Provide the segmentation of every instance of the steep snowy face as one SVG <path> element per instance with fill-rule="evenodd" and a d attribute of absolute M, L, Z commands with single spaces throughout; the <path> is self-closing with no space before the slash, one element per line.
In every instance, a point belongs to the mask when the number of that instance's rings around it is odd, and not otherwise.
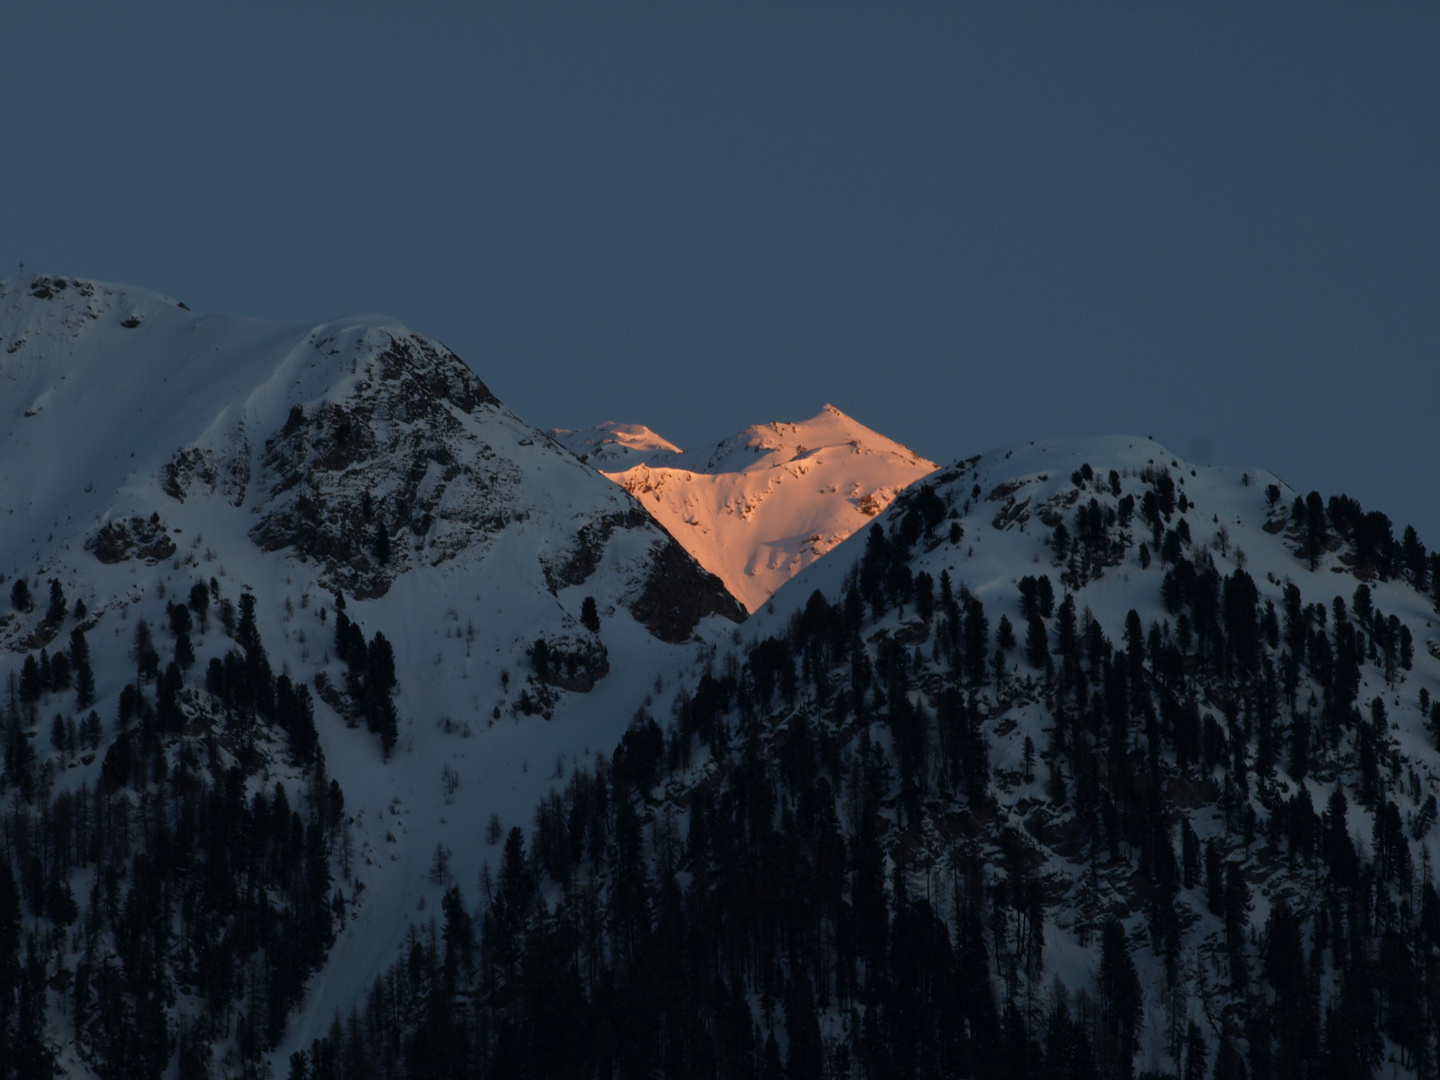
<path fill-rule="evenodd" d="M 898 492 L 935 469 L 934 463 L 864 426 L 828 404 L 814 417 L 797 423 L 777 422 L 751 427 L 711 447 L 684 451 L 639 425 L 606 424 L 596 428 L 554 433 L 576 454 L 635 496 L 686 548 L 702 566 L 719 576 L 750 612 L 759 609 L 779 587 L 886 508 Z"/>
<path fill-rule="evenodd" d="M 509 412 L 452 352 L 384 317 L 359 316 L 310 327 L 288 327 L 217 315 L 196 316 L 178 303 L 145 291 L 74 279 L 46 277 L 0 284 L 0 413 L 9 429 L 0 490 L 13 513 L 0 524 L 0 551 L 82 546 L 111 563 L 133 556 L 170 557 L 176 540 L 145 543 L 141 522 L 159 537 L 195 512 L 220 515 L 262 551 L 284 553 L 310 569 L 319 587 L 364 599 L 384 595 L 400 575 L 421 567 L 483 564 L 506 531 L 522 533 L 534 557 L 502 572 L 523 573 L 549 593 L 587 581 L 618 534 L 634 534 L 628 580 L 609 601 L 665 609 L 649 587 L 652 556 L 672 544 L 633 501 L 601 483 L 544 435 Z M 669 568 L 679 575 L 679 600 L 650 620 L 660 635 L 678 641 L 707 613 L 737 614 L 720 587 L 682 563 Z"/>
<path fill-rule="evenodd" d="M 903 536 L 912 572 L 929 572 L 937 583 L 942 572 L 982 600 L 998 594 L 1018 605 L 1015 582 L 1021 575 L 1046 573 L 1091 605 L 1098 619 L 1129 598 L 1132 577 L 1166 572 L 1161 547 L 1172 530 L 1204 559 L 1206 551 L 1257 576 L 1294 574 L 1295 527 L 1290 519 L 1295 491 L 1264 470 L 1192 466 L 1147 437 L 1108 436 L 1040 441 L 1000 449 L 950 462 L 904 493 L 875 521 L 888 536 Z M 849 575 L 862 560 L 871 534 L 867 528 L 823 564 L 802 573 L 775 602 L 777 614 L 753 624 L 786 618 L 818 588 L 827 595 L 844 592 Z M 1329 543 L 1337 573 L 1355 567 L 1353 558 L 1332 534 Z M 1141 544 L 1146 548 L 1144 567 L 1139 567 Z"/>

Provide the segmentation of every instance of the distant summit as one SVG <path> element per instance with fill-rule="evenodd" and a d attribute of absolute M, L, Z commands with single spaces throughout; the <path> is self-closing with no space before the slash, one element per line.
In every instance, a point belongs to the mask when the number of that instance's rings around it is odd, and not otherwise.
<path fill-rule="evenodd" d="M 638 498 L 703 567 L 720 577 L 730 591 L 753 613 L 782 585 L 886 508 L 898 492 L 935 469 L 936 465 L 827 404 L 814 417 L 798 422 L 774 422 L 750 427 L 712 446 L 682 450 L 644 426 L 609 423 L 581 430 L 553 432 L 555 437 L 580 457 Z"/>
<path fill-rule="evenodd" d="M 679 447 L 642 425 L 607 422 L 596 426 L 577 430 L 555 429 L 552 433 L 559 441 L 584 461 L 596 468 L 609 467 L 629 468 L 659 458 L 683 453 Z"/>

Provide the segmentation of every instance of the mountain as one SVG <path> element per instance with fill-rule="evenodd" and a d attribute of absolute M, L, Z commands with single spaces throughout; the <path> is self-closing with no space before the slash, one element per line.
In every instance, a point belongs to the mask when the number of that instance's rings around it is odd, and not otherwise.
<path fill-rule="evenodd" d="M 36 523 L 49 519 L 61 536 L 47 535 L 46 552 L 73 551 L 82 540 L 106 563 L 121 561 L 182 521 L 193 522 L 191 538 L 215 516 L 266 552 L 282 552 L 310 567 L 317 587 L 365 598 L 382 597 L 407 570 L 476 566 L 501 549 L 534 551 L 503 576 L 523 568 L 528 584 L 554 594 L 587 582 L 617 537 L 637 537 L 630 547 L 672 546 L 633 502 L 596 483 L 548 438 L 505 409 L 474 374 L 447 349 L 383 317 L 364 316 L 311 327 L 285 327 L 224 316 L 196 316 L 175 302 L 142 291 L 65 278 L 40 278 L 26 285 L 12 279 L 0 287 L 6 406 L 13 420 L 0 495 L 13 511 L 0 530 L 5 552 L 40 554 Z M 644 590 L 655 580 L 638 562 L 611 599 L 638 609 L 659 635 L 683 640 L 700 615 L 733 608 L 714 583 L 693 575 L 690 608 L 674 612 Z M 136 524 L 154 513 L 163 521 Z"/>
<path fill-rule="evenodd" d="M 0 706 L 0 1076 L 380 1078 L 553 1076 L 1428 1077 L 1440 1055 L 1440 830 L 1440 554 L 1348 496 L 1296 492 L 1263 470 L 1193 467 L 1149 439 L 1122 437 L 1031 443 L 958 459 L 910 484 L 852 535 L 790 577 L 751 617 L 628 493 L 512 414 L 444 347 L 378 315 L 293 327 L 204 314 L 139 289 L 48 276 L 0 285 L 0 668 L 9 689 Z M 804 444 L 778 425 L 690 455 L 637 427 L 597 436 L 591 452 L 623 470 L 679 467 L 700 485 L 774 457 L 770 506 L 783 509 L 816 479 L 786 469 Z M 841 454 L 864 473 L 878 454 Z"/>
<path fill-rule="evenodd" d="M 590 428 L 580 429 L 552 429 L 551 434 L 583 461 L 595 468 L 610 473 L 620 473 L 642 463 L 673 461 L 685 452 L 679 447 L 642 425 L 607 422 Z"/>
<path fill-rule="evenodd" d="M 900 495 L 872 525 L 796 576 L 706 667 L 680 681 L 671 709 L 638 715 L 609 761 L 579 769 L 537 807 L 533 831 L 512 833 L 473 934 L 456 914 L 377 985 L 361 1019 L 299 1061 L 317 1077 L 395 1046 L 406 1076 L 422 1075 L 431 1046 L 487 1075 L 1174 1077 L 1429 1075 L 1440 1027 L 1440 901 L 1433 883 L 1440 767 L 1440 556 L 1345 495 L 1300 494 L 1264 471 L 1192 467 L 1147 438 L 1032 443 L 955 461 Z"/>
<path fill-rule="evenodd" d="M 936 468 L 933 463 L 864 426 L 828 404 L 815 417 L 796 423 L 774 422 L 745 429 L 713 447 L 684 451 L 642 426 L 610 423 L 587 429 L 554 431 L 554 435 L 577 455 L 630 492 L 677 538 L 700 564 L 718 576 L 751 613 L 758 610 L 781 585 L 822 556 L 888 506 L 898 492 Z"/>
<path fill-rule="evenodd" d="M 190 311 L 180 302 L 128 286 L 52 276 L 0 281 L 0 575 L 11 594 L 0 629 L 11 694 L 5 726 L 6 845 L 25 912 L 63 929 L 73 896 L 93 928 L 84 942 L 48 937 L 37 962 L 67 985 L 85 1023 L 54 1005 L 48 1034 L 65 1071 L 125 1075 L 132 1064 L 229 1051 L 250 1062 L 284 1035 L 312 1039 L 392 955 L 411 911 L 428 896 L 427 863 L 437 850 L 453 850 L 453 873 L 472 883 L 486 856 L 486 820 L 523 821 L 556 767 L 610 747 L 658 677 L 670 678 L 745 612 L 632 498 L 501 405 L 472 371 L 444 347 L 380 315 L 296 327 Z M 122 813 L 121 832 L 89 833 L 44 852 L 41 893 L 31 888 L 28 822 L 60 803 L 91 821 Z M 143 818 L 144 829 L 188 836 L 181 862 L 118 838 Z M 279 804 L 279 837 L 299 833 L 255 866 L 253 829 Z M 0 984 L 0 1045 L 7 1043 L 7 995 L 26 988 Z M 5 954 L 6 878 L 0 874 L 0 954 Z M 218 955 L 248 966 L 244 978 L 212 965 Z M 124 941 L 160 960 L 141 971 Z M 304 1001 L 309 1019 L 285 1020 Z M 151 919 L 158 904 L 176 921 Z"/>

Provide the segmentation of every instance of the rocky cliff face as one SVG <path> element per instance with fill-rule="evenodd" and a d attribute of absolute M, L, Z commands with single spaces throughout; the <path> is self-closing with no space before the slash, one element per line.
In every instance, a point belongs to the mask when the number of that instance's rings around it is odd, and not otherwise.
<path fill-rule="evenodd" d="M 653 563 L 642 592 L 631 607 L 631 614 L 664 641 L 677 642 L 686 640 L 696 623 L 710 615 L 719 615 L 737 623 L 745 618 L 744 608 L 727 592 L 720 578 L 702 569 L 675 540 L 671 539 L 652 548 Z"/>

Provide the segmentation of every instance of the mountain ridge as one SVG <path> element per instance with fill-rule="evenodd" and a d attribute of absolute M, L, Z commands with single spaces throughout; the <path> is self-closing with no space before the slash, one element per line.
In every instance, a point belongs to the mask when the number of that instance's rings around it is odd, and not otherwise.
<path fill-rule="evenodd" d="M 749 618 L 633 497 L 506 409 L 439 344 L 372 316 L 297 328 L 199 315 L 139 289 L 46 277 L 0 282 L 0 562 L 11 603 L 0 617 L 4 767 L 0 782 L 0 1068 L 110 1077 L 289 1075 L 299 1080 L 396 1075 L 669 1075 L 1192 1077 L 1428 1075 L 1440 1049 L 1440 898 L 1432 881 L 1440 843 L 1440 555 L 1347 496 L 1300 493 L 1264 470 L 1195 467 L 1143 437 L 1115 436 L 1006 446 L 928 471 L 772 593 Z M 827 467 L 879 458 L 799 425 L 760 425 L 688 461 L 775 483 L 756 516 Z M 655 476 L 684 452 L 638 426 L 612 433 Z"/>
<path fill-rule="evenodd" d="M 752 613 L 792 575 L 819 558 L 890 503 L 896 493 L 936 468 L 933 463 L 849 417 L 828 403 L 809 420 L 753 425 L 710 447 L 683 450 L 641 425 L 602 424 L 594 428 L 551 432 L 582 459 L 637 497 L 706 568 L 719 576 Z"/>
<path fill-rule="evenodd" d="M 60 508 L 35 503 L 41 493 L 83 504 L 93 518 L 166 515 L 202 494 L 259 518 L 247 531 L 260 548 L 320 563 L 322 585 L 364 597 L 383 594 L 398 574 L 413 566 L 482 557 L 498 531 L 534 513 L 540 499 L 559 521 L 576 511 L 574 492 L 586 489 L 590 505 L 566 542 L 541 544 L 541 562 L 576 567 L 596 561 L 576 552 L 595 537 L 643 525 L 636 503 L 589 484 L 567 454 L 502 406 L 479 378 L 447 349 L 382 316 L 355 316 L 307 327 L 190 313 L 155 293 L 77 279 L 38 277 L 26 286 L 14 278 L 0 284 L 0 341 L 8 356 L 0 371 L 21 414 L 13 444 L 52 464 L 50 470 L 7 476 L 14 505 L 59 522 Z M 110 457 L 109 476 L 92 477 L 94 454 L 76 462 L 64 457 L 69 429 L 130 450 Z M 103 400 L 86 390 L 118 363 L 122 382 Z M 519 478 L 526 467 L 545 478 L 531 486 L 521 506 Z M 0 525 L 0 538 L 13 550 L 16 540 Z M 117 473 L 140 449 L 143 457 L 122 474 Z M 70 514 L 70 529 L 87 529 Z M 210 358 L 224 351 L 223 369 Z"/>
<path fill-rule="evenodd" d="M 1028 443 L 955 460 L 904 493 L 868 528 L 795 577 L 702 669 L 683 679 L 664 726 L 638 713 L 610 762 L 579 769 L 537 809 L 533 830 L 512 832 L 474 956 L 521 958 L 454 985 L 498 1002 L 472 1024 L 437 1026 L 403 989 L 361 1018 L 395 1045 L 408 1038 L 488 1055 L 493 1076 L 537 1060 L 558 1071 L 606 1061 L 672 1076 L 727 1074 L 1135 1077 L 1424 1075 L 1437 1027 L 1423 1017 L 1438 998 L 1424 971 L 1440 959 L 1440 898 L 1432 882 L 1440 785 L 1440 556 L 1346 496 L 1301 495 L 1265 471 L 1193 467 L 1148 438 L 1115 437 Z M 470 955 L 447 918 L 444 948 L 419 946 L 407 963 L 439 982 Z M 567 820 L 614 832 L 605 856 L 566 848 L 556 830 Z M 301 1064 L 323 1070 L 345 1047 L 320 1041 Z M 547 991 L 561 985 L 573 1003 L 563 1019 L 548 1010 Z M 597 934 L 590 913 L 597 893 L 611 929 Z M 615 793 L 604 816 L 590 802 L 596 789 Z"/>

